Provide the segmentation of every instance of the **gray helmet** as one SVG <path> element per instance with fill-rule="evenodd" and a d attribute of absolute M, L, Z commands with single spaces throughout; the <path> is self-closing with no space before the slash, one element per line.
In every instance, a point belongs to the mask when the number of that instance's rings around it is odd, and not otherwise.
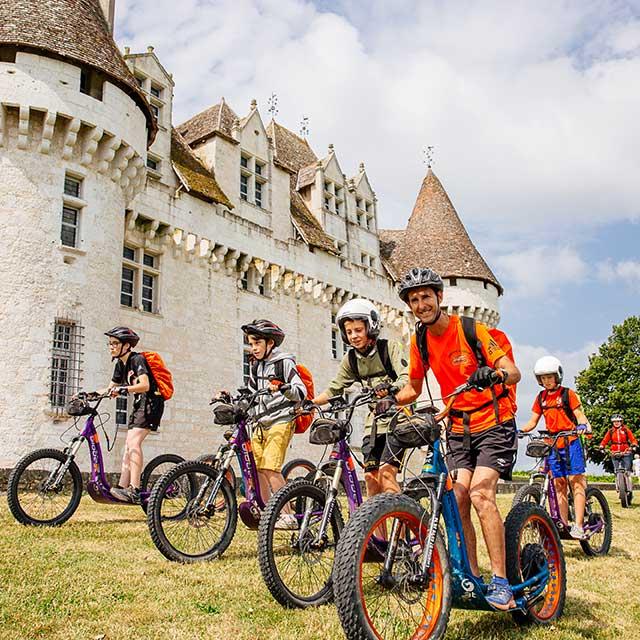
<path fill-rule="evenodd" d="M 281 345 L 285 338 L 285 333 L 281 328 L 270 320 L 262 319 L 257 319 L 249 323 L 241 326 L 241 330 L 247 335 L 253 335 L 266 340 L 273 340 L 275 346 L 277 347 Z"/>
<path fill-rule="evenodd" d="M 437 292 L 442 292 L 444 288 L 444 284 L 442 279 L 439 274 L 429 268 L 414 267 L 402 277 L 398 285 L 398 293 L 401 299 L 406 303 L 408 295 L 410 291 L 417 288 L 428 287 Z"/>

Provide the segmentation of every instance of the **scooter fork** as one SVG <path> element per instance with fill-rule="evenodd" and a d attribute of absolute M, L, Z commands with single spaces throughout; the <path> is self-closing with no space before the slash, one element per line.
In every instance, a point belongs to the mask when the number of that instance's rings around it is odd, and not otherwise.
<path fill-rule="evenodd" d="M 58 467 L 57 471 L 53 471 L 45 483 L 45 488 L 56 490 L 63 479 L 70 465 L 85 439 L 82 435 L 73 440 L 65 452 L 67 456 L 66 461 L 62 465 Z M 54 473 L 55 475 L 51 484 L 49 481 Z"/>

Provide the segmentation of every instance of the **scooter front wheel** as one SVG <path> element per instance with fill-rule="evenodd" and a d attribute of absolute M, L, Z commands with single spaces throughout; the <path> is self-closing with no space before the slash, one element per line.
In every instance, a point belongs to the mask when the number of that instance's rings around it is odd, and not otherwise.
<path fill-rule="evenodd" d="M 565 561 L 561 543 L 555 525 L 546 511 L 530 502 L 521 502 L 512 508 L 505 522 L 506 564 L 507 576 L 512 586 L 521 584 L 541 573 L 548 571 L 548 576 L 542 590 L 536 582 L 516 596 L 523 595 L 529 599 L 528 605 L 525 611 L 517 610 L 512 615 L 518 623 L 550 624 L 562 615 L 566 593 L 566 572 Z"/>
<path fill-rule="evenodd" d="M 7 496 L 9 509 L 16 520 L 24 525 L 47 526 L 58 526 L 66 522 L 76 510 L 80 502 L 83 486 L 81 474 L 76 463 L 72 459 L 63 474 L 61 471 L 68 459 L 65 453 L 56 449 L 40 449 L 25 455 L 17 464 L 11 473 L 8 482 Z"/>
<path fill-rule="evenodd" d="M 347 640 L 438 640 L 444 637 L 452 604 L 452 591 L 449 559 L 441 535 L 437 534 L 431 563 L 425 580 L 422 579 L 421 562 L 423 547 L 428 535 L 429 517 L 417 502 L 403 495 L 384 493 L 367 500 L 352 516 L 345 527 L 338 546 L 334 568 L 334 594 L 341 623 Z M 397 540 L 390 570 L 385 569 L 386 551 L 387 544 L 380 539 L 381 531 L 386 530 L 387 537 L 395 528 Z"/>

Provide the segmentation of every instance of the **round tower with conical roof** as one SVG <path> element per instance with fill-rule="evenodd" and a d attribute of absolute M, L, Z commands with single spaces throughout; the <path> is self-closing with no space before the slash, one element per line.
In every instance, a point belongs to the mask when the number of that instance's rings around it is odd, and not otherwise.
<path fill-rule="evenodd" d="M 81 362 L 103 362 L 104 339 L 100 332 L 108 329 L 118 305 L 103 295 L 105 282 L 120 287 L 125 213 L 130 202 L 145 185 L 146 148 L 155 135 L 156 125 L 151 109 L 116 46 L 99 0 L 15 0 L 0 3 L 0 209 L 3 225 L 3 249 L 0 253 L 0 331 L 6 368 L 0 384 L 0 437 L 5 442 L 4 452 L 58 443 L 54 423 L 69 389 L 104 386 L 110 371 L 100 370 L 101 379 L 81 380 Z M 85 331 L 83 321 L 87 308 L 102 310 L 104 322 Z"/>
<path fill-rule="evenodd" d="M 472 317 L 490 326 L 496 326 L 500 319 L 498 299 L 503 292 L 501 285 L 471 240 L 442 184 L 430 167 L 420 188 L 413 210 L 405 230 L 385 230 L 380 233 L 382 254 L 398 277 L 414 267 L 429 267 L 440 273 L 445 283 L 443 305 L 449 313 Z"/>

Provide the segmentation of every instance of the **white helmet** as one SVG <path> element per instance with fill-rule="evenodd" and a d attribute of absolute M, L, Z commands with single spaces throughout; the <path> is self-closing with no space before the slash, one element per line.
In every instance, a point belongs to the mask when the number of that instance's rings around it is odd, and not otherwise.
<path fill-rule="evenodd" d="M 380 315 L 376 307 L 369 301 L 365 299 L 352 299 L 345 303 L 339 310 L 336 317 L 336 323 L 340 330 L 344 342 L 348 344 L 348 339 L 345 331 L 344 324 L 346 320 L 362 320 L 366 323 L 368 337 L 374 339 L 379 335 L 381 327 Z"/>
<path fill-rule="evenodd" d="M 556 378 L 557 384 L 561 383 L 563 379 L 563 368 L 560 360 L 553 356 L 545 356 L 537 360 L 534 367 L 534 373 L 539 384 L 542 386 L 541 377 L 542 375 L 555 374 Z"/>

